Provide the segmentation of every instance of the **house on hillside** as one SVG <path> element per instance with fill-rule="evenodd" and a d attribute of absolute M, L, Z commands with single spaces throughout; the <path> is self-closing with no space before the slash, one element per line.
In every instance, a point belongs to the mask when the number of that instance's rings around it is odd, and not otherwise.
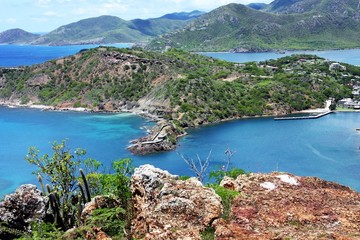
<path fill-rule="evenodd" d="M 340 64 L 341 63 L 333 62 L 335 63 L 331 63 L 329 67 L 329 71 L 334 71 L 338 70 L 342 71 L 346 71 L 346 67 Z"/>
<path fill-rule="evenodd" d="M 346 99 L 342 99 L 337 102 L 337 105 L 340 107 L 351 109 L 360 109 L 360 101 L 354 101 L 353 99 L 349 98 L 344 98 Z"/>

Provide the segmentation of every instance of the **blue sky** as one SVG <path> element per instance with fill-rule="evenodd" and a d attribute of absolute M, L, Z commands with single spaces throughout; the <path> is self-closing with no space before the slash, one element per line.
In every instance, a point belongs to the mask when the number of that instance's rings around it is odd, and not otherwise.
<path fill-rule="evenodd" d="M 147 19 L 145 18 L 159 17 L 167 13 L 196 10 L 209 11 L 218 7 L 232 2 L 246 4 L 253 2 L 261 2 L 268 3 L 273 0 L 1 0 L 0 13 L 0 32 L 6 30 L 14 28 L 21 28 L 27 31 L 34 32 L 48 32 L 62 25 L 68 24 L 82 19 L 104 15 L 113 15 L 128 20 L 138 18 Z"/>

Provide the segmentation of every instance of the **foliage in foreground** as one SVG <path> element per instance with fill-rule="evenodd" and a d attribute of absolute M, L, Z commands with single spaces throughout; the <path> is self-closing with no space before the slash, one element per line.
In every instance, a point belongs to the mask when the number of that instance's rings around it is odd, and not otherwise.
<path fill-rule="evenodd" d="M 50 219 L 42 223 L 33 223 L 33 229 L 32 233 L 23 235 L 21 239 L 57 239 L 64 234 L 64 231 L 74 227 L 78 227 L 71 238 L 82 238 L 86 232 L 91 232 L 94 228 L 99 227 L 104 231 L 115 239 L 120 239 L 124 238 L 125 228 L 129 228 L 131 219 L 131 203 L 130 176 L 133 172 L 134 168 L 131 159 L 121 159 L 113 162 L 114 173 L 108 174 L 99 173 L 99 167 L 103 164 L 93 159 L 87 159 L 83 162 L 82 158 L 87 152 L 82 149 L 76 149 L 73 154 L 64 140 L 59 143 L 55 141 L 51 145 L 53 153 L 51 156 L 47 154 L 39 156 L 40 151 L 35 147 L 30 147 L 26 159 L 31 164 L 35 165 L 38 169 L 33 173 L 37 175 L 42 186 L 45 195 L 48 195 L 50 200 Z M 83 223 L 80 215 L 85 203 L 91 200 L 90 198 L 97 195 L 106 195 L 115 199 L 121 203 L 118 207 L 97 209 L 93 212 L 91 217 Z M 46 184 L 47 193 L 42 178 L 50 184 Z M 79 166 L 84 166 L 86 174 Z"/>
<path fill-rule="evenodd" d="M 8 228 L 1 222 L 1 229 L 8 232 L 13 236 L 19 239 L 84 239 L 85 236 L 96 236 L 96 231 L 100 230 L 103 231 L 114 239 L 128 239 L 131 235 L 130 227 L 133 216 L 133 212 L 131 199 L 130 178 L 134 170 L 131 159 L 121 159 L 113 162 L 114 173 L 108 174 L 100 173 L 99 169 L 101 163 L 93 159 L 87 159 L 84 161 L 80 158 L 85 155 L 86 151 L 81 149 L 72 152 L 67 146 L 67 141 L 53 142 L 51 146 L 53 153 L 51 156 L 47 154 L 40 156 L 38 148 L 30 147 L 26 160 L 39 168 L 33 173 L 42 176 L 40 182 L 43 186 L 42 178 L 53 185 L 49 191 L 50 185 L 47 185 L 48 191 L 43 193 L 55 198 L 48 208 L 48 216 L 45 221 L 31 223 L 32 232 L 28 233 Z M 92 197 L 96 195 L 106 195 L 111 197 L 120 203 L 117 207 L 101 208 L 95 209 L 89 217 L 84 220 L 79 217 L 87 197 L 80 186 L 87 186 Z M 224 213 L 221 217 L 228 221 L 233 199 L 240 193 L 220 186 L 216 183 L 206 185 L 212 188 L 221 198 L 224 209 Z M 226 152 L 227 159 L 225 161 L 226 167 L 209 174 L 218 178 L 222 176 L 236 177 L 245 172 L 240 169 L 233 169 L 229 168 L 233 153 L 229 148 Z M 208 227 L 201 234 L 202 239 L 214 239 L 214 228 Z M 56 202 L 58 203 L 57 212 L 52 205 Z M 83 166 L 85 170 L 80 170 L 80 166 Z M 75 228 L 69 232 L 65 232 L 71 228 Z M 206 161 L 209 161 L 210 153 Z M 201 164 L 202 159 L 198 158 Z M 61 221 L 58 220 L 61 215 Z"/>

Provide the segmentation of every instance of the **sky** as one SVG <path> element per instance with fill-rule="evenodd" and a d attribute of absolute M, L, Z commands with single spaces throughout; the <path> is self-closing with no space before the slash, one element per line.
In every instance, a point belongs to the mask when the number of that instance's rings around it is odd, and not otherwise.
<path fill-rule="evenodd" d="M 119 17 L 126 20 L 138 18 L 145 19 L 150 18 L 159 17 L 168 13 L 198 10 L 208 12 L 220 6 L 232 3 L 237 3 L 246 4 L 256 2 L 270 3 L 273 0 L 0 0 L 0 32 L 14 28 L 20 28 L 27 31 L 39 33 L 52 31 L 58 27 L 87 18 L 96 17 L 103 15 L 110 15 Z"/>

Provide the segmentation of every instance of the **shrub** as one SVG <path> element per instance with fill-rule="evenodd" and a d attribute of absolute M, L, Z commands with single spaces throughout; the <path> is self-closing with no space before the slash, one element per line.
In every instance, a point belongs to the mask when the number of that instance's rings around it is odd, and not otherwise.
<path fill-rule="evenodd" d="M 229 220 L 231 207 L 231 204 L 233 200 L 236 196 L 240 195 L 240 193 L 236 191 L 227 189 L 223 187 L 216 184 L 211 184 L 207 186 L 210 187 L 215 190 L 216 194 L 217 194 L 221 197 L 223 206 L 224 207 L 224 211 L 222 216 L 225 220 Z"/>

